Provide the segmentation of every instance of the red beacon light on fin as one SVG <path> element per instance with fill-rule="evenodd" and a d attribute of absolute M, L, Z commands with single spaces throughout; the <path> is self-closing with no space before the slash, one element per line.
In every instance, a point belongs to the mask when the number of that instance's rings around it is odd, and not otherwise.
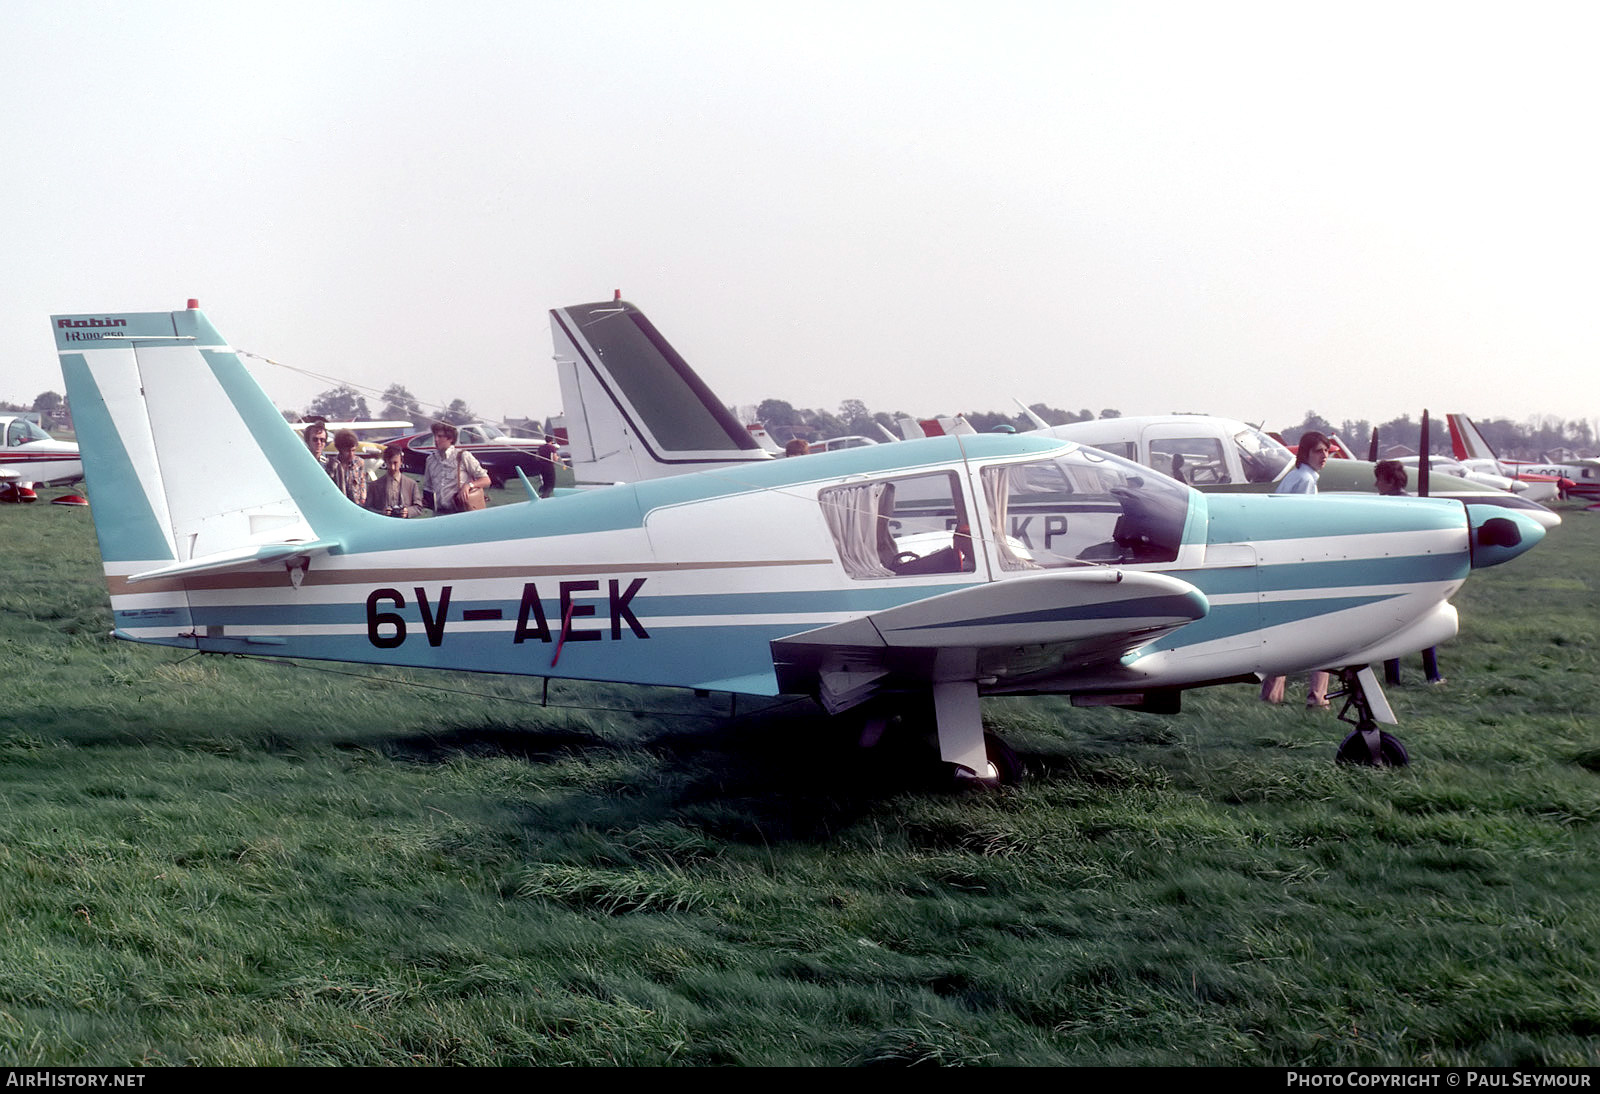
<path fill-rule="evenodd" d="M 618 289 L 614 289 L 614 302 L 621 302 L 621 292 L 619 287 Z"/>
<path fill-rule="evenodd" d="M 195 298 L 189 298 L 187 301 L 187 310 L 198 310 L 199 306 L 199 301 Z"/>

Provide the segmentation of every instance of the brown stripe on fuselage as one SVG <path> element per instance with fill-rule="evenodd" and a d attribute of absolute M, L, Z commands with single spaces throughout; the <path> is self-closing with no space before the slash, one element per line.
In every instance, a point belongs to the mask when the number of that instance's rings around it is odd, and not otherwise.
<path fill-rule="evenodd" d="M 832 559 L 569 564 L 549 565 L 355 569 L 310 568 L 301 581 L 302 586 L 422 584 L 490 579 L 528 579 L 572 575 L 642 573 L 706 570 L 831 565 Z M 130 582 L 126 576 L 106 576 L 111 596 L 177 591 L 209 591 L 279 587 L 290 582 L 285 569 L 279 568 L 250 572 L 227 572 Z"/>

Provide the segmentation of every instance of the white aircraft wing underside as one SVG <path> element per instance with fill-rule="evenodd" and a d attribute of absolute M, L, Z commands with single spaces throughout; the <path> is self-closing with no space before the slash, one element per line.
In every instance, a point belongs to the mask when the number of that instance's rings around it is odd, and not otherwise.
<path fill-rule="evenodd" d="M 1205 595 L 1185 581 L 1155 573 L 1096 568 L 1043 573 L 975 586 L 792 635 L 771 643 L 782 690 L 817 692 L 831 709 L 844 709 L 870 696 L 880 685 L 899 680 L 936 681 L 999 678 L 1013 680 L 1039 674 L 1054 676 L 1114 664 L 1130 651 L 1209 613 Z"/>

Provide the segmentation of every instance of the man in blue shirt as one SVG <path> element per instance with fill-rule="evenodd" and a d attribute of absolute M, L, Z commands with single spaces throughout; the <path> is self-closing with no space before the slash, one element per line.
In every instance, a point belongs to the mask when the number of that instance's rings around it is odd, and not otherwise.
<path fill-rule="evenodd" d="M 1301 434 L 1297 445 L 1296 466 L 1281 480 L 1274 494 L 1316 494 L 1319 474 L 1327 460 L 1330 448 L 1328 438 L 1318 431 L 1309 430 Z M 1321 709 L 1330 706 L 1326 696 L 1330 678 L 1327 672 L 1315 671 L 1308 675 L 1307 709 Z M 1270 676 L 1263 679 L 1260 696 L 1263 701 L 1277 704 L 1283 701 L 1286 677 Z"/>
<path fill-rule="evenodd" d="M 1318 431 L 1305 431 L 1298 440 L 1295 466 L 1281 481 L 1274 493 L 1285 494 L 1316 494 L 1320 470 L 1325 466 L 1329 454 L 1330 446 L 1328 439 Z"/>

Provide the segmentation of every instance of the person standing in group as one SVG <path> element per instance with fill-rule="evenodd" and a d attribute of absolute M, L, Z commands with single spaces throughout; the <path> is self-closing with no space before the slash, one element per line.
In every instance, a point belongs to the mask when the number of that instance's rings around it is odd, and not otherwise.
<path fill-rule="evenodd" d="M 545 435 L 542 443 L 536 450 L 536 467 L 541 480 L 537 492 L 540 498 L 549 498 L 553 493 L 556 486 L 557 468 L 561 463 L 558 449 L 551 436 Z"/>
<path fill-rule="evenodd" d="M 1407 496 L 1408 475 L 1405 466 L 1395 460 L 1381 460 L 1374 467 L 1375 484 L 1378 494 L 1386 496 Z M 1421 651 L 1427 683 L 1434 685 L 1444 684 L 1445 680 L 1440 671 L 1437 658 L 1437 647 L 1430 647 Z M 1400 661 L 1396 658 L 1385 661 L 1385 683 L 1398 686 L 1401 682 Z"/>
<path fill-rule="evenodd" d="M 433 509 L 440 515 L 484 508 L 483 490 L 489 486 L 491 480 L 479 462 L 471 453 L 455 447 L 458 436 L 456 427 L 446 423 L 435 423 L 431 430 L 434 442 L 434 453 L 427 457 L 423 475 L 424 489 L 433 493 Z"/>
<path fill-rule="evenodd" d="M 364 461 L 356 457 L 355 452 L 358 442 L 354 431 L 342 429 L 335 434 L 334 441 L 336 453 L 325 461 L 324 467 L 330 477 L 348 499 L 361 506 L 365 506 L 369 481 Z"/>
<path fill-rule="evenodd" d="M 416 481 L 403 474 L 404 450 L 400 445 L 392 445 L 384 450 L 383 457 L 386 474 L 368 486 L 367 507 L 375 512 L 397 518 L 415 518 L 423 516 L 421 490 Z"/>
<path fill-rule="evenodd" d="M 324 464 L 324 451 L 328 442 L 328 435 L 324 419 L 319 416 L 313 416 L 305 419 L 308 423 L 301 434 L 308 449 L 319 464 Z"/>
<path fill-rule="evenodd" d="M 1281 481 L 1273 492 L 1277 494 L 1316 494 L 1320 472 L 1326 463 L 1331 446 L 1327 437 L 1318 431 L 1309 430 L 1301 434 L 1297 446 L 1295 466 Z M 1308 675 L 1307 709 L 1326 709 L 1330 705 L 1326 696 L 1330 678 L 1328 672 L 1314 671 Z M 1260 696 L 1264 702 L 1279 703 L 1283 702 L 1286 677 L 1270 676 L 1263 679 Z"/>

